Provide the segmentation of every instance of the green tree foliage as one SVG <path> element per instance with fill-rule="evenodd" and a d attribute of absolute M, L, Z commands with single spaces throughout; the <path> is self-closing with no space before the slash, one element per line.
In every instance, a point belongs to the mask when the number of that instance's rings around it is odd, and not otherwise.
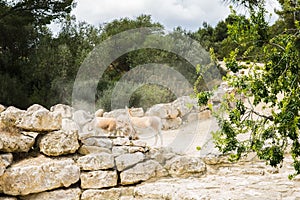
<path fill-rule="evenodd" d="M 1 0 L 0 5 L 0 80 L 3 80 L 0 90 L 0 102 L 3 102 L 9 105 L 17 105 L 20 107 L 26 107 L 31 103 L 29 96 L 34 93 L 35 88 L 40 84 L 30 78 L 32 70 L 31 61 L 30 57 L 34 54 L 38 45 L 42 27 L 54 20 L 64 17 L 69 13 L 74 5 L 73 0 L 65 0 L 59 1 L 55 0 L 45 1 L 35 0 L 7 1 Z"/>
<path fill-rule="evenodd" d="M 249 18 L 238 16 L 234 11 L 231 15 L 235 17 L 235 22 L 228 27 L 228 38 L 237 41 L 238 47 L 234 49 L 231 49 L 231 53 L 224 59 L 227 68 L 233 72 L 237 72 L 242 69 L 247 71 L 248 73 L 237 75 L 228 75 L 226 78 L 227 83 L 234 88 L 234 93 L 225 95 L 222 104 L 218 110 L 215 110 L 219 124 L 220 130 L 214 133 L 215 145 L 224 153 L 230 153 L 232 161 L 238 159 L 250 152 L 256 152 L 259 158 L 266 161 L 270 166 L 279 166 L 283 161 L 286 152 L 291 154 L 294 160 L 295 174 L 290 176 L 290 178 L 300 173 L 300 144 L 299 142 L 300 118 L 300 50 L 299 46 L 300 36 L 299 16 L 300 10 L 300 1 L 279 0 L 282 7 L 281 11 L 277 11 L 280 15 L 280 19 L 269 29 L 266 20 L 267 14 L 265 8 L 264 1 L 233 1 L 245 5 L 250 14 Z M 238 55 L 242 55 L 242 59 L 249 59 L 248 55 L 255 50 L 254 64 L 243 64 L 237 59 Z M 255 64 L 259 60 L 264 64 Z M 283 26 L 276 30 L 279 25 Z"/>
<path fill-rule="evenodd" d="M 195 70 L 186 60 L 175 54 L 159 49 L 137 49 L 139 50 L 132 51 L 123 55 L 111 63 L 111 64 L 107 69 L 104 75 L 99 81 L 97 91 L 97 106 L 110 110 L 111 93 L 114 87 L 114 85 L 125 73 L 134 68 L 141 65 L 151 63 L 166 64 L 185 76 L 187 80 L 190 80 L 192 85 L 196 79 Z M 138 91 L 133 94 L 132 99 L 129 106 L 140 106 L 145 108 L 145 109 L 156 103 L 163 102 L 169 102 L 174 100 L 174 95 L 169 92 L 167 88 L 152 86 L 154 85 L 146 85 L 145 87 L 141 87 Z M 147 15 L 141 15 L 135 19 L 121 18 L 123 19 L 115 20 L 103 26 L 101 34 L 101 40 L 126 30 L 145 27 L 162 28 L 164 27 L 160 24 L 152 21 L 151 16 Z M 161 40 L 154 39 L 150 36 L 144 38 L 143 37 L 139 44 L 144 44 L 160 46 L 169 46 L 165 43 L 174 44 L 175 38 L 179 38 L 177 34 L 181 36 L 187 34 L 187 33 L 179 27 L 176 29 Z M 183 45 L 177 48 L 188 49 L 191 47 Z M 126 44 L 126 38 L 124 38 L 124 42 L 120 42 Z M 152 100 L 155 96 L 156 100 Z M 116 49 L 112 49 L 113 52 Z M 157 91 L 154 94 L 153 91 Z"/>

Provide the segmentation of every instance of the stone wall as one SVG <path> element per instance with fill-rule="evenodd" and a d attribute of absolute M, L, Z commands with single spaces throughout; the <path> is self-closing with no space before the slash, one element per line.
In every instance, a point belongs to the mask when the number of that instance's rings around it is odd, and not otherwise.
<path fill-rule="evenodd" d="M 12 107 L 7 108 L 0 106 L 0 157 L 0 200 L 72 200 L 141 199 L 241 199 L 288 199 L 295 199 L 300 198 L 300 180 L 288 181 L 287 176 L 291 172 L 291 161 L 286 165 L 284 173 L 280 174 L 280 170 L 268 167 L 256 160 L 255 156 L 247 158 L 238 163 L 229 163 L 226 157 L 218 155 L 208 155 L 204 157 L 174 153 L 170 148 L 151 148 L 143 141 L 118 137 L 112 138 L 90 131 L 87 127 L 89 114 L 81 111 L 74 111 L 71 107 L 59 104 L 48 110 L 39 105 L 33 105 L 26 110 L 22 110 Z M 261 185 L 265 183 L 269 184 L 265 190 Z M 245 188 L 250 188 L 245 197 Z M 294 198 L 288 198 L 291 194 Z"/>
<path fill-rule="evenodd" d="M 206 167 L 200 158 L 176 154 L 167 148 L 151 148 L 143 141 L 119 137 L 112 138 L 93 132 L 85 131 L 84 128 L 88 121 L 89 114 L 82 111 L 74 111 L 71 107 L 59 104 L 49 110 L 36 104 L 25 110 L 21 110 L 14 107 L 3 108 L 0 113 L 0 199 L 64 199 L 68 200 L 77 199 L 124 199 L 134 197 L 135 186 L 145 182 L 154 181 L 163 177 L 173 177 L 200 176 L 205 173 Z"/>

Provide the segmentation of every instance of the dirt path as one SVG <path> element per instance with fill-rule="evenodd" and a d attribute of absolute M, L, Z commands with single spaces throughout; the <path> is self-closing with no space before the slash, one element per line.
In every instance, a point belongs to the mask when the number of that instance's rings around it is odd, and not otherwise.
<path fill-rule="evenodd" d="M 273 199 L 296 200 L 300 200 L 300 176 L 293 180 L 288 180 L 288 175 L 294 172 L 291 157 L 286 157 L 283 167 L 278 169 L 266 166 L 265 162 L 259 161 L 255 159 L 249 162 L 240 162 L 233 164 L 229 164 L 207 165 L 207 172 L 202 177 L 196 178 L 169 178 L 156 181 L 152 183 L 146 183 L 141 185 L 136 189 L 137 195 L 141 195 L 141 199 L 170 199 L 174 200 L 181 199 L 193 199 L 197 200 L 219 199 L 238 200 L 242 199 L 247 200 Z M 218 152 L 214 147 L 210 132 L 217 130 L 218 126 L 215 120 L 212 118 L 207 120 L 183 124 L 179 129 L 173 130 L 163 131 L 164 146 L 168 147 L 172 147 L 175 151 L 194 156 L 205 156 L 209 154 L 218 154 Z M 150 144 L 154 143 L 154 138 L 145 140 Z M 197 151 L 196 146 L 201 146 L 203 150 Z"/>
<path fill-rule="evenodd" d="M 212 138 L 210 132 L 217 130 L 217 124 L 214 118 L 210 118 L 210 119 L 198 121 L 194 121 L 189 123 L 185 123 L 181 125 L 178 129 L 162 131 L 163 142 L 163 146 L 172 148 L 175 152 L 192 155 L 205 155 L 210 153 L 215 150 L 212 143 Z M 140 135 L 141 139 L 147 142 L 151 147 L 155 142 L 154 137 L 151 137 L 152 133 L 147 133 L 149 134 L 144 134 Z M 201 146 L 201 151 L 196 150 L 197 146 Z M 157 142 L 160 144 L 160 141 Z"/>

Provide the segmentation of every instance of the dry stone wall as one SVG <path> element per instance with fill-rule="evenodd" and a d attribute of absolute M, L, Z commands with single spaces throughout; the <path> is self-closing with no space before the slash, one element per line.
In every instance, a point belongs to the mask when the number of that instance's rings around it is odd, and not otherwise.
<path fill-rule="evenodd" d="M 206 155 L 205 157 L 177 154 L 167 147 L 153 148 L 147 145 L 144 141 L 118 137 L 110 138 L 98 132 L 90 131 L 89 123 L 91 115 L 82 111 L 74 111 L 70 106 L 59 104 L 48 110 L 39 105 L 34 105 L 25 110 L 21 110 L 14 107 L 7 108 L 0 106 L 0 154 L 0 200 L 95 200 L 118 199 L 123 200 L 134 199 L 138 200 L 151 199 L 196 199 L 300 199 L 300 178 L 291 181 L 287 179 L 288 174 L 293 172 L 291 159 L 287 160 L 282 169 L 266 167 L 264 163 L 257 160 L 255 156 L 247 158 L 238 163 L 229 163 L 226 157 L 218 155 Z M 185 107 L 182 104 L 182 111 L 178 112 L 181 119 L 185 119 L 182 114 L 189 115 L 190 120 L 196 120 L 200 117 L 191 115 L 196 109 L 189 106 Z M 135 115 L 143 114 L 138 108 Z"/>
<path fill-rule="evenodd" d="M 143 141 L 119 137 L 110 138 L 84 128 L 89 122 L 90 115 L 82 111 L 74 111 L 71 107 L 60 104 L 53 107 L 49 110 L 36 104 L 25 110 L 21 110 L 14 107 L 3 108 L 0 115 L 0 200 L 7 199 L 64 199 L 68 200 L 91 199 L 123 199 L 134 197 L 134 188 L 144 182 L 154 181 L 163 177 L 173 177 L 200 176 L 205 173 L 206 167 L 203 161 L 199 158 L 186 156 L 174 153 L 170 148 L 151 148 Z M 137 108 L 136 115 L 145 114 Z"/>

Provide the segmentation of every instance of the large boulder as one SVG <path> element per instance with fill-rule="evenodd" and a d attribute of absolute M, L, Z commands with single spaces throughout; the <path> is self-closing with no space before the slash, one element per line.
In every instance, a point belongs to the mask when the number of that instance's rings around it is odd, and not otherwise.
<path fill-rule="evenodd" d="M 35 104 L 30 107 L 27 110 L 22 116 L 21 118 L 16 124 L 17 127 L 28 131 L 53 131 L 61 129 L 62 122 L 62 118 L 60 113 L 51 112 L 45 108 L 37 104 Z"/>
<path fill-rule="evenodd" d="M 70 131 L 66 132 L 61 130 L 59 131 L 50 132 L 42 137 L 40 142 L 39 145 L 41 152 L 49 156 L 57 156 L 62 155 L 75 153 L 79 147 L 78 136 L 78 135 L 77 131 Z"/>
<path fill-rule="evenodd" d="M 24 196 L 20 196 L 20 199 L 23 200 L 80 200 L 81 190 L 80 188 L 69 188 L 67 189 L 59 189 L 51 191 L 42 192 L 37 194 L 31 194 Z"/>
<path fill-rule="evenodd" d="M 35 138 L 37 137 L 38 133 L 32 132 L 22 132 L 16 131 L 12 132 L 4 131 L 0 131 L 0 151 L 5 152 L 28 152 L 33 146 L 35 142 Z"/>
<path fill-rule="evenodd" d="M 6 169 L 5 173 L 0 177 L 0 189 L 4 194 L 13 195 L 25 195 L 33 193 L 37 193 L 62 187 L 68 187 L 73 184 L 79 181 L 80 172 L 80 168 L 76 165 L 72 159 L 65 158 L 65 159 L 62 158 L 58 160 L 47 158 L 43 156 L 39 156 L 39 157 L 28 159 L 20 162 L 11 166 L 10 168 Z"/>
<path fill-rule="evenodd" d="M 77 163 L 79 167 L 83 170 L 102 170 L 114 168 L 115 164 L 114 163 L 114 156 L 108 153 L 94 153 L 96 154 L 91 154 L 78 158 Z"/>
<path fill-rule="evenodd" d="M 120 173 L 121 183 L 123 185 L 127 185 L 134 184 L 139 182 L 148 180 L 153 178 L 157 178 L 165 176 L 169 175 L 168 174 L 168 173 L 157 161 L 149 160 L 148 161 L 141 163 L 140 163 L 129 169 L 124 171 Z"/>
<path fill-rule="evenodd" d="M 118 177 L 117 172 L 115 171 L 102 171 L 100 170 L 98 171 L 82 172 L 80 176 L 81 182 L 81 188 L 84 189 L 98 189 L 103 188 L 112 187 L 117 185 Z"/>

